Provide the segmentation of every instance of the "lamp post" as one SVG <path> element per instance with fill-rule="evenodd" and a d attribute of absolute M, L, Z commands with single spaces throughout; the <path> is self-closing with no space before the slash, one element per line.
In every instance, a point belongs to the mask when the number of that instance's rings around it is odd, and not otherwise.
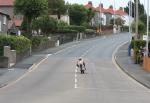
<path fill-rule="evenodd" d="M 137 16 L 139 16 L 138 9 L 138 0 L 136 0 L 136 38 L 139 39 L 138 28 L 138 21 L 139 17 Z"/>
<path fill-rule="evenodd" d="M 149 0 L 147 0 L 147 36 L 146 49 L 146 55 L 148 58 L 149 50 L 148 46 L 149 42 Z"/>
<path fill-rule="evenodd" d="M 116 17 L 115 6 L 115 2 L 116 4 L 115 0 L 114 1 L 114 25 L 113 30 L 114 28 L 114 35 L 116 32 L 116 22 L 115 24 L 116 20 L 115 22 Z"/>
<path fill-rule="evenodd" d="M 129 2 L 129 32 L 131 36 L 131 0 Z"/>
<path fill-rule="evenodd" d="M 100 1 L 100 35 L 101 33 L 102 21 L 102 14 L 101 16 L 102 11 L 102 9 L 101 11 L 102 7 L 101 0 Z"/>

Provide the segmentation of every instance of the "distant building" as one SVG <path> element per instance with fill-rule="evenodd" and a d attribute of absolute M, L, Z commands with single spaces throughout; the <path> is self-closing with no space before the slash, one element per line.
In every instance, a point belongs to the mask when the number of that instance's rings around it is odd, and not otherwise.
<path fill-rule="evenodd" d="M 113 6 L 111 6 L 107 9 L 103 8 L 103 4 L 101 4 L 97 7 L 96 8 L 94 7 L 93 6 L 91 1 L 89 1 L 88 4 L 84 5 L 86 6 L 84 7 L 88 9 L 91 8 L 95 11 L 95 15 L 93 19 L 91 21 L 91 25 L 94 26 L 99 26 L 99 24 L 105 25 L 109 25 L 112 19 L 119 17 L 125 21 L 125 25 L 124 23 L 125 26 L 129 26 L 129 20 L 131 20 L 130 22 L 134 21 L 133 20 L 133 18 L 129 16 L 126 12 L 124 12 L 123 8 L 118 9 L 120 10 L 115 10 L 114 12 Z"/>
<path fill-rule="evenodd" d="M 9 15 L 5 13 L 0 11 L 0 34 L 6 34 L 8 30 L 8 25 L 10 18 L 10 16 Z"/>
<path fill-rule="evenodd" d="M 8 22 L 8 33 L 10 33 L 14 34 L 15 33 L 16 34 L 20 31 L 18 31 L 20 26 L 21 26 L 23 20 L 23 16 L 21 15 L 15 15 L 14 12 L 14 4 L 15 0 L 0 0 L 0 8 L 1 12 L 5 12 L 8 16 L 9 14 L 9 16 L 11 20 L 11 21 Z"/>
<path fill-rule="evenodd" d="M 69 26 L 70 24 L 70 19 L 69 15 L 61 15 L 60 20 L 68 24 Z M 59 20 L 57 15 L 48 15 L 51 17 L 55 19 Z"/>
<path fill-rule="evenodd" d="M 134 21 L 134 18 L 130 16 L 125 12 L 124 12 L 123 8 L 118 9 L 120 10 L 116 10 L 116 17 L 119 17 L 126 22 L 123 24 L 126 26 L 130 26 L 128 25 Z M 130 20 L 130 21 L 129 22 L 129 20 Z"/>

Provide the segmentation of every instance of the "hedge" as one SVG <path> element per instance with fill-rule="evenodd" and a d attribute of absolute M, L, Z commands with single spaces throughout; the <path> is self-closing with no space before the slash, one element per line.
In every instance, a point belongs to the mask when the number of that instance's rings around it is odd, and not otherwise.
<path fill-rule="evenodd" d="M 33 49 L 37 49 L 40 45 L 41 44 L 49 41 L 48 37 L 47 37 L 35 36 L 37 37 L 32 37 L 31 39 L 32 43 L 32 47 Z"/>
<path fill-rule="evenodd" d="M 63 26 L 58 28 L 58 31 L 65 32 L 66 34 L 67 30 L 69 32 L 76 32 L 74 33 L 79 32 L 85 32 L 85 29 L 87 29 L 83 26 L 69 25 L 71 26 Z"/>
<path fill-rule="evenodd" d="M 3 50 L 4 46 L 9 46 L 12 48 L 10 49 L 16 50 L 17 54 L 23 53 L 28 50 L 29 50 L 31 45 L 31 41 L 25 37 L 23 36 L 16 36 L 4 35 L 0 35 L 0 53 L 1 57 L 3 54 Z"/>
<path fill-rule="evenodd" d="M 145 47 L 146 45 L 146 41 L 142 40 L 132 40 L 131 43 L 131 47 L 139 50 L 141 46 L 142 47 Z"/>

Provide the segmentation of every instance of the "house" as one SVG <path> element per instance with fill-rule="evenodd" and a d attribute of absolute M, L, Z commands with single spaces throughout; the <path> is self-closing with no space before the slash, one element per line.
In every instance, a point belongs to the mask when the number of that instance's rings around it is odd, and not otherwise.
<path fill-rule="evenodd" d="M 60 18 L 60 20 L 68 24 L 69 26 L 70 24 L 70 19 L 69 15 L 61 15 Z M 57 20 L 59 20 L 57 15 L 48 15 L 51 17 Z"/>
<path fill-rule="evenodd" d="M 96 13 L 94 18 L 95 18 L 96 21 L 94 22 L 96 23 L 104 25 L 106 25 L 106 18 L 105 11 L 107 10 L 103 8 L 103 4 L 100 4 L 95 10 Z"/>
<path fill-rule="evenodd" d="M 114 6 L 110 6 L 109 8 L 105 10 L 104 14 L 106 17 L 106 25 L 109 25 L 111 21 L 114 17 L 115 10 L 114 12 L 113 7 Z"/>
<path fill-rule="evenodd" d="M 115 15 L 116 13 L 116 17 L 120 17 L 123 21 L 124 19 L 124 25 L 126 26 L 130 26 L 128 25 L 134 21 L 134 18 L 130 16 L 125 12 L 124 12 L 123 8 L 118 9 L 120 10 L 116 10 Z"/>
<path fill-rule="evenodd" d="M 15 33 L 18 34 L 18 30 L 21 25 L 23 20 L 23 16 L 21 15 L 15 15 L 14 12 L 14 4 L 15 0 L 0 0 L 0 10 L 3 12 L 5 12 L 5 14 L 9 15 L 9 16 L 11 20 L 11 21 L 8 22 L 8 33 L 13 34 Z M 12 30 L 15 29 L 17 30 Z M 14 27 L 15 26 L 17 27 Z M 14 32 L 15 31 L 17 32 Z"/>
<path fill-rule="evenodd" d="M 95 15 L 93 19 L 91 21 L 91 25 L 94 26 L 99 26 L 100 24 L 104 25 L 108 25 L 110 24 L 112 19 L 114 18 L 118 18 L 119 17 L 125 21 L 125 24 L 123 25 L 128 26 L 129 26 L 129 23 L 133 21 L 134 18 L 130 17 L 126 12 L 124 12 L 123 8 L 121 8 L 118 10 L 114 10 L 112 5 L 107 9 L 106 10 L 103 6 L 103 4 L 100 4 L 98 7 L 94 8 L 93 5 L 91 1 L 89 1 L 88 4 L 84 5 L 86 7 L 84 8 L 90 9 L 90 8 L 94 10 L 95 11 Z"/>
<path fill-rule="evenodd" d="M 8 25 L 10 18 L 11 17 L 7 14 L 1 11 L 0 12 L 0 34 L 6 34 L 8 30 Z"/>

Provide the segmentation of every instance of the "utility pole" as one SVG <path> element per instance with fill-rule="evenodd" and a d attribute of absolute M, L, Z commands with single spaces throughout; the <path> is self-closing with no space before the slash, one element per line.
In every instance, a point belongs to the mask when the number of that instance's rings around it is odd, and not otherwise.
<path fill-rule="evenodd" d="M 129 32 L 131 36 L 131 0 L 129 2 Z"/>
<path fill-rule="evenodd" d="M 149 43 L 149 0 L 147 0 L 147 36 L 146 49 L 146 55 L 148 58 L 149 52 L 149 47 L 148 49 L 149 45 L 148 47 Z"/>
<path fill-rule="evenodd" d="M 114 1 L 114 25 L 113 30 L 115 35 L 116 31 L 116 22 L 115 24 L 116 20 L 115 21 L 116 18 L 116 14 L 115 9 L 116 11 L 115 6 L 115 2 L 116 4 L 115 0 Z"/>
<path fill-rule="evenodd" d="M 129 18 L 132 18 L 133 14 L 133 9 L 132 0 L 131 1 L 131 17 Z M 131 27 L 131 34 L 132 32 L 132 25 Z"/>
<path fill-rule="evenodd" d="M 139 39 L 140 38 L 138 32 L 138 21 L 139 17 L 137 16 L 139 16 L 138 9 L 138 1 L 140 0 L 136 0 L 136 38 Z"/>
<path fill-rule="evenodd" d="M 101 11 L 102 7 L 101 0 L 100 1 L 100 34 L 101 34 L 102 22 L 102 9 Z"/>

